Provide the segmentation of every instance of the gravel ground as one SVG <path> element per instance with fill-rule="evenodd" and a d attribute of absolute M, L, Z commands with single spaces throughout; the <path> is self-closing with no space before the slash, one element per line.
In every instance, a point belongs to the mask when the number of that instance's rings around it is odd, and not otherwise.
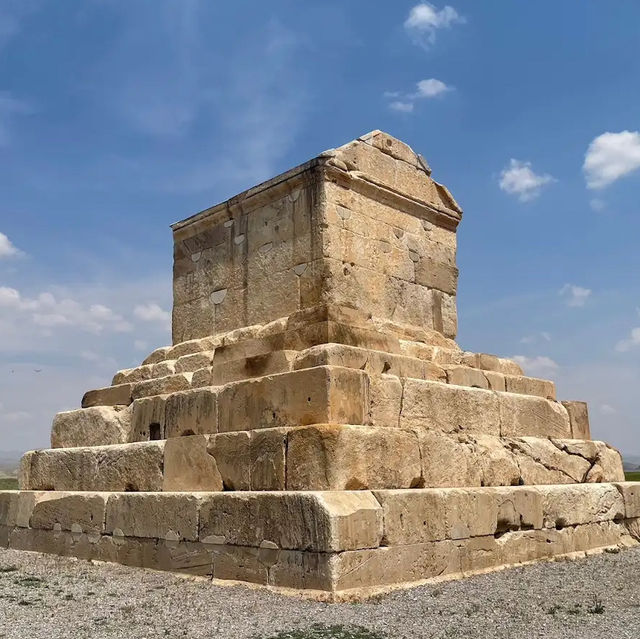
<path fill-rule="evenodd" d="M 41 639 L 100 637 L 150 639 L 155 637 L 236 639 L 279 636 L 296 639 L 330 637 L 366 639 L 393 638 L 452 638 L 493 637 L 598 638 L 609 636 L 637 639 L 640 634 L 640 548 L 578 560 L 538 564 L 466 579 L 399 591 L 372 601 L 356 604 L 328 604 L 296 599 L 241 586 L 217 586 L 205 580 L 186 579 L 170 574 L 9 550 L 0 550 L 0 638 Z"/>

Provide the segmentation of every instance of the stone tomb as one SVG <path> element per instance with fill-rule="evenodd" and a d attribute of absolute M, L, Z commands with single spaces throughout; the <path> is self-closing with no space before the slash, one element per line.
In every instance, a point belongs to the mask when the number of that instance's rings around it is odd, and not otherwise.
<path fill-rule="evenodd" d="M 0 545 L 11 548 L 54 553 L 320 593 L 330 598 L 356 596 L 437 577 L 460 576 L 524 562 L 636 544 L 640 527 L 640 485 L 625 483 L 619 453 L 603 442 L 591 441 L 585 403 L 557 401 L 553 382 L 524 376 L 517 363 L 493 355 L 464 352 L 456 343 L 456 230 L 463 212 L 447 189 L 433 180 L 427 162 L 399 140 L 377 130 L 174 225 L 173 345 L 156 349 L 138 367 L 117 372 L 110 387 L 87 391 L 79 408 L 54 417 L 50 449 L 27 452 L 20 466 L 20 491 L 0 493 Z"/>

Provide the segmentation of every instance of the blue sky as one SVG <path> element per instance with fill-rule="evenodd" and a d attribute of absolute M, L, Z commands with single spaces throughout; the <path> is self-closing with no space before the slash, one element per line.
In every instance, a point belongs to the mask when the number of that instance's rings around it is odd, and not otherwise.
<path fill-rule="evenodd" d="M 630 0 L 613 3 L 454 1 L 452 5 L 354 0 L 208 2 L 204 0 L 0 0 L 0 450 L 46 446 L 53 413 L 77 406 L 84 389 L 107 384 L 116 369 L 137 364 L 152 348 L 168 342 L 171 301 L 171 237 L 169 224 L 372 129 L 382 129 L 406 141 L 430 161 L 435 178 L 449 187 L 466 212 L 459 230 L 459 342 L 467 349 L 518 357 L 529 373 L 557 380 L 561 398 L 589 400 L 593 434 L 620 447 L 626 454 L 638 454 L 640 363 L 640 222 L 638 196 L 640 189 L 640 40 L 640 5 Z"/>

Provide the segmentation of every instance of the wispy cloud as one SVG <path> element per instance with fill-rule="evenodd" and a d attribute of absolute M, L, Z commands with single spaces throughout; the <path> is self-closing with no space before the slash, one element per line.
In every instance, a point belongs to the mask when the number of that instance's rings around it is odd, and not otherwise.
<path fill-rule="evenodd" d="M 640 169 L 640 132 L 626 130 L 618 133 L 606 132 L 596 137 L 590 144 L 585 155 L 583 168 L 588 188 L 593 189 L 603 189 L 619 179 L 635 171 Z"/>
<path fill-rule="evenodd" d="M 547 174 L 537 174 L 533 171 L 531 163 L 515 159 L 511 159 L 508 165 L 501 171 L 499 183 L 500 189 L 509 194 L 517 196 L 520 201 L 525 202 L 533 200 L 539 196 L 543 187 L 555 181 L 553 177 Z"/>
<path fill-rule="evenodd" d="M 21 256 L 23 252 L 13 245 L 9 238 L 4 234 L 0 232 L 0 259 L 4 259 Z"/>
<path fill-rule="evenodd" d="M 134 317 L 144 322 L 159 323 L 169 325 L 171 318 L 170 312 L 166 311 L 158 304 L 154 302 L 144 304 L 136 305 L 133 312 Z"/>
<path fill-rule="evenodd" d="M 564 299 L 567 306 L 572 307 L 583 307 L 592 294 L 592 290 L 590 289 L 571 284 L 566 284 L 560 289 L 559 293 Z"/>
<path fill-rule="evenodd" d="M 439 9 L 431 3 L 424 2 L 416 5 L 411 9 L 407 18 L 403 26 L 414 43 L 426 49 L 428 49 L 435 44 L 437 30 L 449 28 L 454 24 L 465 22 L 465 20 L 453 7 L 446 5 L 441 9 Z"/>
<path fill-rule="evenodd" d="M 440 80 L 433 78 L 418 81 L 415 91 L 409 93 L 393 92 L 386 92 L 382 95 L 389 100 L 389 108 L 396 111 L 404 113 L 410 113 L 414 111 L 415 102 L 418 100 L 431 99 L 441 96 L 448 92 L 452 91 L 453 87 L 449 86 Z"/>
<path fill-rule="evenodd" d="M 525 336 L 520 339 L 520 343 L 525 344 L 534 344 L 542 341 L 547 342 L 551 342 L 551 336 L 549 332 L 543 331 L 542 332 L 530 335 Z"/>
<path fill-rule="evenodd" d="M 640 327 L 636 327 L 631 330 L 629 336 L 626 338 L 616 343 L 615 350 L 618 352 L 626 352 L 630 350 L 635 347 L 640 346 Z"/>
<path fill-rule="evenodd" d="M 546 356 L 539 356 L 529 357 L 522 355 L 517 355 L 512 357 L 523 369 L 529 375 L 537 377 L 549 377 L 554 375 L 559 369 L 559 365 L 552 359 Z"/>

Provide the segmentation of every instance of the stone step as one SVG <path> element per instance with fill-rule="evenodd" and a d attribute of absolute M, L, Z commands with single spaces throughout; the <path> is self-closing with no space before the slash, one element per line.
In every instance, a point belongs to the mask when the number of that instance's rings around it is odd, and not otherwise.
<path fill-rule="evenodd" d="M 485 433 L 494 435 L 575 438 L 589 438 L 588 418 L 584 404 L 570 403 L 566 405 L 542 397 L 383 374 L 373 374 L 355 367 L 323 365 L 213 386 L 191 389 L 200 372 L 187 373 L 134 383 L 127 392 L 135 399 L 126 411 L 117 405 L 113 408 L 93 406 L 56 415 L 52 431 L 52 446 L 59 447 L 113 444 L 164 438 L 187 434 L 212 433 L 317 423 L 343 423 Z M 356 364 L 364 354 L 339 351 L 338 362 Z M 321 363 L 325 356 L 330 359 L 335 353 L 329 348 L 313 354 Z M 362 364 L 384 369 L 386 360 L 371 358 L 372 364 Z M 390 366 L 406 366 L 405 362 L 391 361 Z M 234 374 L 234 365 L 228 364 L 230 376 Z M 104 389 L 110 394 L 120 386 Z M 282 351 L 283 360 L 290 361 Z M 110 414 L 114 423 L 108 424 Z"/>
<path fill-rule="evenodd" d="M 483 434 L 445 433 L 441 431 L 331 424 L 231 432 L 209 435 L 192 435 L 151 442 L 79 448 L 59 448 L 26 453 L 21 466 L 21 488 L 41 490 L 160 491 L 279 490 L 338 490 L 467 486 L 523 485 L 618 481 L 624 478 L 620 453 L 601 442 L 523 437 L 507 438 Z"/>
<path fill-rule="evenodd" d="M 637 483 L 617 483 L 558 486 L 322 492 L 236 493 L 128 493 L 0 491 L 0 546 L 242 581 L 273 587 L 324 591 L 353 598 L 373 594 L 380 586 L 407 585 L 435 578 L 464 576 L 511 565 L 604 549 L 636 546 L 640 528 L 640 487 Z"/>

